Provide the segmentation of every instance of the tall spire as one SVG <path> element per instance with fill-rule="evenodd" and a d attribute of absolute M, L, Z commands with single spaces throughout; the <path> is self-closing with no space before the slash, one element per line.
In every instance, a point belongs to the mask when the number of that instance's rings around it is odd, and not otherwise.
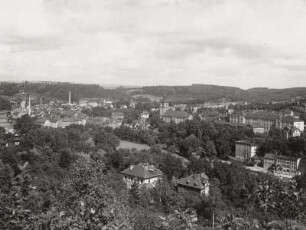
<path fill-rule="evenodd" d="M 71 104 L 71 91 L 69 91 L 69 104 Z"/>

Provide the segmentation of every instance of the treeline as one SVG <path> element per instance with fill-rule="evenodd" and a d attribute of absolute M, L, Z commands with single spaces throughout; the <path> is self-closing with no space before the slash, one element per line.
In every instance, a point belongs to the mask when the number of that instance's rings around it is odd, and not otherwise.
<path fill-rule="evenodd" d="M 125 89 L 121 88 L 113 89 L 106 89 L 98 85 L 92 84 L 86 84 L 64 83 L 37 83 L 26 82 L 22 83 L 0 83 L 0 91 L 2 95 L 11 96 L 17 93 L 22 92 L 35 94 L 47 98 L 56 98 L 56 99 L 68 101 L 68 92 L 71 92 L 72 101 L 77 102 L 81 98 L 109 98 L 116 99 L 125 98 Z"/>
<path fill-rule="evenodd" d="M 193 153 L 201 157 L 218 157 L 222 159 L 227 159 L 234 151 L 235 145 L 235 141 L 240 140 L 249 139 L 254 136 L 252 129 L 245 127 L 233 126 L 216 123 L 214 123 L 193 119 L 178 124 L 170 123 L 161 123 L 158 128 L 159 132 L 156 142 L 165 145 L 167 149 L 171 149 L 178 150 L 179 154 L 189 159 Z"/>
<path fill-rule="evenodd" d="M 291 97 L 303 96 L 304 98 L 306 95 L 306 91 L 304 87 L 297 88 L 279 89 L 257 88 L 246 90 L 234 87 L 220 86 L 214 85 L 194 84 L 190 86 L 149 86 L 143 88 L 143 93 L 158 96 L 165 94 L 169 97 L 174 100 L 198 100 L 198 102 L 209 101 L 221 99 L 226 98 L 231 100 L 254 101 L 258 101 L 265 102 L 273 100 L 279 101 L 290 100 Z"/>

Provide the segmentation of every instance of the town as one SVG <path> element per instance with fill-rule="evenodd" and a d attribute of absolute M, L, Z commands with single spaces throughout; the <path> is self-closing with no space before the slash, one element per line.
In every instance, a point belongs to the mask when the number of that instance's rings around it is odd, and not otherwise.
<path fill-rule="evenodd" d="M 179 229 L 183 226 L 189 226 L 189 229 L 228 229 L 262 229 L 278 221 L 299 229 L 305 223 L 306 169 L 305 123 L 306 119 L 306 95 L 296 96 L 283 100 L 270 99 L 263 101 L 257 99 L 225 97 L 221 94 L 212 99 L 200 98 L 185 100 L 169 92 L 169 88 L 124 88 L 106 89 L 96 85 L 87 85 L 45 82 L 33 83 L 29 82 L 13 83 L 2 82 L 0 86 L 0 127 L 1 135 L 0 170 L 2 177 L 2 194 L 8 198 L 0 206 L 19 205 L 10 207 L 21 215 L 27 214 L 33 221 L 45 214 L 49 224 L 53 221 L 62 226 L 69 226 L 72 222 L 69 218 L 83 217 L 81 223 L 86 226 L 86 214 L 92 223 L 101 221 L 101 215 L 112 216 L 115 209 L 118 216 L 112 218 L 105 227 L 118 226 L 128 230 L 133 221 L 127 216 L 123 217 L 124 211 L 130 208 L 135 210 L 137 229 Z M 0 214 L 3 222 L 10 226 L 18 216 L 10 216 L 2 210 Z M 33 208 L 28 203 L 27 199 L 33 199 L 41 205 Z M 42 226 L 47 223 L 28 223 L 23 226 Z M 80 203 L 69 203 L 74 195 Z M 207 89 L 205 85 L 196 85 L 191 87 Z M 90 191 L 99 191 L 90 197 Z M 63 205 L 69 206 L 72 214 Z M 62 213 L 57 217 L 53 217 L 57 212 Z M 107 204 L 106 210 L 99 210 Z M 26 189 L 22 193 L 17 189 Z M 150 223 L 143 223 L 145 218 Z"/>

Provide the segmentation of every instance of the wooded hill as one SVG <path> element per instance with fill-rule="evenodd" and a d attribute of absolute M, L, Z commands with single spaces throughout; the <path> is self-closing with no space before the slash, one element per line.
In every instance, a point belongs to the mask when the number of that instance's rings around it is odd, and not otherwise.
<path fill-rule="evenodd" d="M 212 85 L 198 84 L 194 84 L 190 86 L 153 86 L 143 87 L 143 93 L 148 94 L 156 95 L 161 95 L 164 93 L 173 100 L 202 100 L 207 101 L 216 100 L 224 98 L 232 100 L 255 101 L 259 101 L 263 102 L 275 100 L 276 101 L 283 101 L 290 100 L 290 98 L 299 96 L 306 97 L 306 87 L 292 88 L 280 89 L 258 88 L 254 88 L 245 90 L 235 87 L 222 86 Z"/>
<path fill-rule="evenodd" d="M 256 88 L 245 90 L 235 87 L 200 84 L 195 84 L 187 86 L 147 86 L 140 88 L 130 88 L 120 87 L 113 89 L 107 89 L 95 84 L 56 83 L 36 83 L 27 82 L 23 83 L 0 83 L 0 95 L 5 95 L 10 96 L 23 91 L 29 93 L 33 93 L 45 97 L 50 97 L 65 100 L 68 98 L 68 91 L 71 91 L 73 101 L 77 101 L 81 98 L 86 97 L 91 98 L 100 97 L 116 99 L 124 98 L 126 99 L 130 96 L 139 94 L 150 95 L 160 97 L 165 94 L 173 102 L 180 102 L 192 101 L 195 103 L 200 103 L 208 101 L 216 101 L 220 99 L 226 99 L 236 101 L 255 101 L 259 102 L 278 101 L 287 101 L 294 97 L 300 96 L 306 98 L 306 87 L 280 89 Z"/>

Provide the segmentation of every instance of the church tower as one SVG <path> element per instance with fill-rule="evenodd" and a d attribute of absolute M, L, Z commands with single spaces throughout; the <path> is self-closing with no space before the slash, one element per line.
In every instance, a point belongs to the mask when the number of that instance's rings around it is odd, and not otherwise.
<path fill-rule="evenodd" d="M 162 116 L 169 108 L 169 103 L 166 98 L 165 94 L 164 93 L 163 98 L 160 103 L 160 116 Z"/>

